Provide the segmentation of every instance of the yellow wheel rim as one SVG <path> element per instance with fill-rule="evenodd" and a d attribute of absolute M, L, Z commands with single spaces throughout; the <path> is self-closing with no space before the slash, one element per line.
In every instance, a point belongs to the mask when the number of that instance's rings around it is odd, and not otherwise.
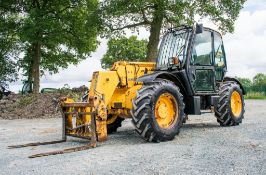
<path fill-rule="evenodd" d="M 235 91 L 234 91 L 231 96 L 231 110 L 234 116 L 236 117 L 240 117 L 240 115 L 242 111 L 242 100 L 240 95 L 239 92 Z"/>
<path fill-rule="evenodd" d="M 177 102 L 174 97 L 170 94 L 168 93 L 164 93 L 162 94 L 161 94 L 156 103 L 155 108 L 155 117 L 158 124 L 161 128 L 169 128 L 175 121 L 178 117 L 178 107 Z"/>

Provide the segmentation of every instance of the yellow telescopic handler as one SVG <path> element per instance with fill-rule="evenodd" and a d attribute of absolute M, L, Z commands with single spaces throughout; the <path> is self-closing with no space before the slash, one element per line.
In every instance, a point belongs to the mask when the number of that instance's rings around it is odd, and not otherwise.
<path fill-rule="evenodd" d="M 107 140 L 107 135 L 116 131 L 124 119 L 131 118 L 136 131 L 142 138 L 149 142 L 159 142 L 171 140 L 178 134 L 181 127 L 186 121 L 188 115 L 200 115 L 204 109 L 214 113 L 218 123 L 222 126 L 232 126 L 239 125 L 244 117 L 244 100 L 243 96 L 245 92 L 240 82 L 234 78 L 226 77 L 227 68 L 225 52 L 221 34 L 209 28 L 204 28 L 201 24 L 194 27 L 184 26 L 174 29 L 169 30 L 163 37 L 157 57 L 156 62 L 130 62 L 120 61 L 115 63 L 109 71 L 98 71 L 93 73 L 91 84 L 88 94 L 84 97 L 82 102 L 75 102 L 71 99 L 67 98 L 62 99 L 61 105 L 62 119 L 62 140 L 47 142 L 40 142 L 9 146 L 9 148 L 16 148 L 59 143 L 65 142 L 68 136 L 81 138 L 90 140 L 88 145 L 50 152 L 42 153 L 30 156 L 32 158 L 78 151 L 96 147 L 97 141 L 101 142 Z"/>

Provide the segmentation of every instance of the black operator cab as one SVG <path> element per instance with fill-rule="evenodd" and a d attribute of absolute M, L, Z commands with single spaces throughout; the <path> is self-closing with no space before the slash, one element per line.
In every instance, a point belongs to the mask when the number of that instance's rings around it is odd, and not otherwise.
<path fill-rule="evenodd" d="M 166 70 L 174 73 L 178 70 L 182 69 L 186 69 L 187 77 L 192 87 L 193 95 L 197 95 L 209 93 L 212 94 L 218 93 L 217 92 L 216 82 L 220 82 L 223 80 L 225 73 L 227 69 L 226 62 L 226 58 L 221 34 L 216 31 L 212 30 L 208 28 L 188 27 L 183 27 L 173 30 L 169 30 L 164 36 L 161 42 L 159 51 L 158 56 L 156 62 L 156 69 L 159 71 Z"/>
<path fill-rule="evenodd" d="M 222 37 L 220 33 L 211 29 L 203 27 L 202 25 L 196 25 L 196 27 L 190 27 L 184 26 L 174 30 L 169 30 L 164 36 L 161 42 L 156 64 L 157 73 L 164 71 L 179 78 L 180 82 L 187 93 L 185 99 L 189 105 L 187 105 L 187 112 L 191 114 L 200 114 L 200 109 L 206 109 L 211 107 L 209 106 L 214 106 L 214 103 L 218 97 L 219 87 L 220 84 L 223 80 L 227 70 L 226 59 Z"/>

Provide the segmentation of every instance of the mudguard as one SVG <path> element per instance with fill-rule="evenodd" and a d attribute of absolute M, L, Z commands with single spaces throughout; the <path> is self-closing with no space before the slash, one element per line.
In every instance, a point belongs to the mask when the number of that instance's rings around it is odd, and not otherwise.
<path fill-rule="evenodd" d="M 151 74 L 147 74 L 143 76 L 138 78 L 136 81 L 137 82 L 141 82 L 146 83 L 153 82 L 156 78 L 160 78 L 169 80 L 176 84 L 180 89 L 182 93 L 186 93 L 187 95 L 191 93 L 187 87 L 186 89 L 186 84 L 183 84 L 186 82 L 183 82 L 181 78 L 171 73 L 165 71 L 161 71 L 159 72 L 155 72 Z"/>
<path fill-rule="evenodd" d="M 228 81 L 232 81 L 237 83 L 240 87 L 243 93 L 243 95 L 246 95 L 246 92 L 243 86 L 239 80 L 235 78 L 231 77 L 224 77 L 224 81 L 223 79 L 224 82 Z"/>
<path fill-rule="evenodd" d="M 145 75 L 140 77 L 135 81 L 137 82 L 141 82 L 145 83 L 152 82 L 160 75 L 165 74 L 169 74 L 166 72 L 156 72 L 149 74 L 145 74 Z"/>

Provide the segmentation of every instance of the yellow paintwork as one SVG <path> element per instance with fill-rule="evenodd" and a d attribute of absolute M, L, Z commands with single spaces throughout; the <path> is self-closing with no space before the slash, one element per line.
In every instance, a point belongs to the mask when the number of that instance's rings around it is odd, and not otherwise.
<path fill-rule="evenodd" d="M 231 96 L 231 110 L 235 117 L 240 117 L 240 115 L 242 111 L 242 100 L 240 95 L 237 91 L 233 91 L 233 92 Z"/>
<path fill-rule="evenodd" d="M 66 118 L 66 127 L 72 129 L 76 127 L 77 126 L 85 124 L 89 124 L 91 119 L 91 116 L 89 115 L 78 116 L 74 114 L 68 114 Z M 64 110 L 66 110 L 66 112 L 90 112 L 89 107 L 83 108 L 85 107 L 68 107 Z M 78 134 L 83 136 L 84 137 L 91 137 L 90 132 L 85 132 L 84 129 L 81 128 L 77 130 L 71 130 L 73 131 L 68 130 L 67 134 Z M 71 103 L 75 102 L 74 101 L 73 99 L 67 98 L 64 102 L 64 104 Z M 75 120 L 72 119 L 76 118 L 75 119 Z"/>
<path fill-rule="evenodd" d="M 128 62 L 122 61 L 120 62 L 116 62 L 110 70 L 111 71 L 94 72 L 93 77 L 90 89 L 89 96 L 98 96 L 99 98 L 104 97 L 104 103 L 107 107 L 108 114 L 122 115 L 124 117 L 129 117 L 129 111 L 132 107 L 132 100 L 136 95 L 136 91 L 141 88 L 141 83 L 136 83 L 137 78 L 144 75 L 145 73 L 148 74 L 153 72 L 155 67 L 155 63 L 145 62 Z M 108 76 L 109 80 L 109 83 L 104 82 Z M 115 107 L 115 104 L 119 104 L 121 106 L 119 108 Z M 96 86 L 97 83 L 97 88 Z"/>
<path fill-rule="evenodd" d="M 132 101 L 136 96 L 137 90 L 141 89 L 142 85 L 141 84 L 137 84 L 139 85 L 136 85 L 128 89 L 125 95 L 125 107 L 130 110 L 131 108 L 132 110 L 133 104 L 132 106 Z"/>
<path fill-rule="evenodd" d="M 144 74 L 148 74 L 152 73 L 155 69 L 155 63 L 153 62 L 131 62 L 119 61 L 121 62 L 116 62 L 111 69 L 111 71 L 116 71 L 118 76 L 120 80 L 120 82 L 116 89 L 112 95 L 112 99 L 111 100 L 108 104 L 108 110 L 112 113 L 127 115 L 128 115 L 128 110 L 132 109 L 132 100 L 136 95 L 136 91 L 141 88 L 141 83 L 136 83 L 136 79 L 144 75 Z M 121 103 L 122 108 L 114 110 L 111 110 L 115 107 L 115 103 Z"/>
<path fill-rule="evenodd" d="M 142 87 L 142 83 L 137 83 L 136 79 L 143 75 L 152 73 L 155 69 L 155 63 L 147 62 L 129 62 L 121 61 L 114 64 L 110 71 L 100 71 L 94 72 L 91 83 L 88 97 L 88 101 L 93 103 L 92 109 L 88 107 L 84 112 L 96 112 L 96 127 L 97 137 L 98 141 L 103 141 L 107 139 L 107 124 L 113 123 L 118 116 L 123 117 L 131 117 L 129 112 L 132 107 L 132 100 L 135 98 L 137 90 Z M 90 122 L 91 116 L 87 114 L 82 120 L 78 118 L 76 120 L 76 125 L 81 125 L 85 123 Z M 69 120 L 67 126 L 72 126 L 72 115 L 69 115 Z M 111 114 L 114 116 L 109 119 L 107 119 L 107 114 Z M 69 109 L 69 112 L 73 111 L 73 109 Z M 69 102 L 73 102 L 73 100 L 69 100 Z M 82 108 L 79 109 L 79 113 Z"/>
<path fill-rule="evenodd" d="M 90 98 L 94 100 L 94 109 L 97 113 L 96 120 L 96 124 L 98 140 L 102 141 L 106 140 L 107 136 L 107 124 L 114 122 L 117 116 L 124 117 L 130 117 L 130 109 L 132 109 L 132 102 L 133 98 L 135 98 L 137 90 L 141 88 L 141 83 L 136 83 L 136 79 L 143 75 L 152 73 L 155 69 L 155 63 L 147 62 L 129 62 L 122 61 L 114 63 L 114 64 L 110 71 L 98 71 L 93 73 L 93 75 L 89 92 L 88 102 Z M 107 117 L 108 114 L 112 114 L 114 116 L 108 120 Z M 88 116 L 88 121 L 90 118 Z"/>
<path fill-rule="evenodd" d="M 177 103 L 175 99 L 171 94 L 167 93 L 162 93 L 164 94 L 161 94 L 156 103 L 155 108 L 155 117 L 158 124 L 161 128 L 166 128 L 164 129 L 171 127 L 171 126 L 178 117 L 178 107 Z"/>
<path fill-rule="evenodd" d="M 74 115 L 70 114 L 68 116 L 67 114 L 66 121 L 66 126 L 70 128 L 72 128 L 73 125 L 72 120 L 72 116 Z M 68 98 L 63 102 L 67 103 L 71 103 L 75 101 L 74 100 L 69 98 Z M 69 109 L 68 107 L 67 112 L 71 112 L 74 110 L 70 108 Z M 74 131 L 70 132 L 73 133 L 73 132 Z"/>
<path fill-rule="evenodd" d="M 94 96 L 98 97 L 99 98 L 105 102 L 105 104 L 108 104 L 113 94 L 113 93 L 117 87 L 117 86 L 119 83 L 119 78 L 117 75 L 116 71 L 103 71 L 101 72 L 94 72 L 93 75 L 92 83 L 91 84 L 89 93 L 89 97 Z"/>

